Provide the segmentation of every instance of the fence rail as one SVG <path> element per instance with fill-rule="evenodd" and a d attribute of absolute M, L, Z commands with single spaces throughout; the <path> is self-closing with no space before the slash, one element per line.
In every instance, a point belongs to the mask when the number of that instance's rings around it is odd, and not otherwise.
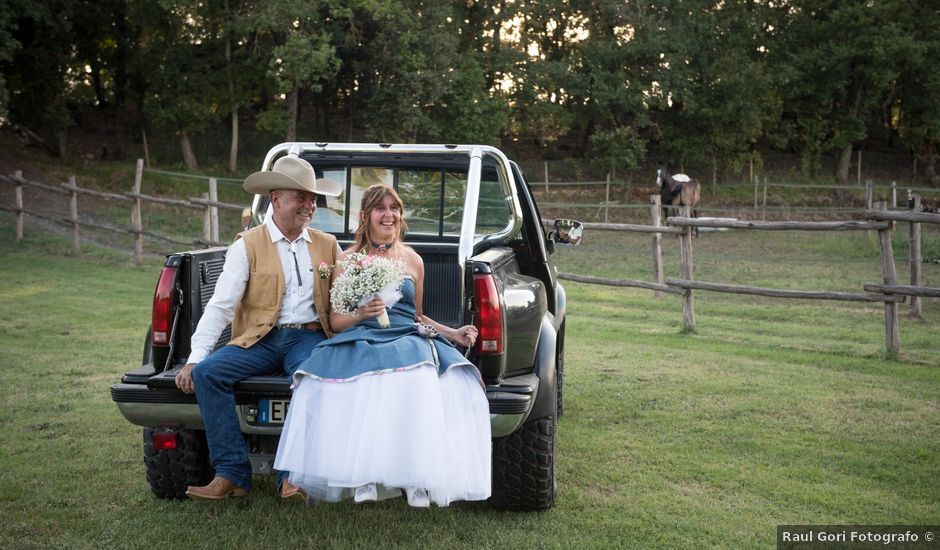
<path fill-rule="evenodd" d="M 734 285 L 667 278 L 665 284 L 685 289 L 692 289 L 737 294 L 756 295 L 770 297 L 862 302 L 903 302 L 905 298 L 898 296 L 880 295 L 831 291 L 815 291 L 776 289 L 738 285 Z"/>
<path fill-rule="evenodd" d="M 738 229 L 774 230 L 829 231 L 870 230 L 883 230 L 888 228 L 890 224 L 886 222 L 843 221 L 821 222 L 786 221 L 769 222 L 765 221 L 711 220 L 688 217 L 670 217 L 666 223 L 679 227 L 700 227 Z"/>
<path fill-rule="evenodd" d="M 855 214 L 862 215 L 871 208 L 875 191 L 888 191 L 888 200 L 892 208 L 896 207 L 898 201 L 897 192 L 902 189 L 908 193 L 933 194 L 940 194 L 940 188 L 900 186 L 895 182 L 888 184 L 875 184 L 870 180 L 856 184 L 810 184 L 775 182 L 755 182 L 751 184 L 721 184 L 722 189 L 744 187 L 753 188 L 753 206 L 728 207 L 699 205 L 695 208 L 700 212 L 717 214 L 750 212 L 755 219 L 766 220 L 767 213 L 800 214 Z M 607 181 L 563 181 L 531 183 L 533 189 L 540 190 L 542 194 L 539 204 L 541 208 L 585 209 L 596 210 L 596 216 L 605 223 L 610 222 L 610 212 L 621 212 L 647 208 L 647 205 L 610 199 L 612 186 L 623 188 L 633 185 L 621 180 L 611 179 Z M 816 189 L 844 191 L 849 190 L 861 195 L 858 206 L 839 206 L 799 205 L 768 205 L 768 188 Z M 604 202 L 581 203 L 561 202 L 551 202 L 552 195 L 561 196 L 553 188 L 605 186 Z"/>
<path fill-rule="evenodd" d="M 914 211 L 887 210 L 887 204 L 882 201 L 863 211 L 867 221 L 842 221 L 820 222 L 794 221 L 748 221 L 692 218 L 688 207 L 682 207 L 681 215 L 668 218 L 664 227 L 660 222 L 660 197 L 656 195 L 650 197 L 652 225 L 597 223 L 585 223 L 585 229 L 653 234 L 653 282 L 610 279 L 559 272 L 559 278 L 571 281 L 620 287 L 633 287 L 653 290 L 658 298 L 664 293 L 683 296 L 683 327 L 691 332 L 695 330 L 693 290 L 782 298 L 884 303 L 885 312 L 885 346 L 888 354 L 895 355 L 900 351 L 898 305 L 911 297 L 910 316 L 920 318 L 922 314 L 920 299 L 924 297 L 940 297 L 940 288 L 922 287 L 920 224 L 925 223 L 940 224 L 940 214 L 920 212 L 920 196 L 913 197 Z M 692 229 L 696 227 L 703 227 L 746 230 L 797 231 L 878 231 L 882 276 L 882 283 L 863 284 L 863 293 L 817 290 L 778 289 L 693 280 Z M 911 285 L 898 285 L 890 234 L 897 222 L 909 222 L 910 228 Z M 662 233 L 678 233 L 680 237 L 680 277 L 663 279 L 662 245 Z M 548 220 L 542 222 L 549 226 Z"/>
<path fill-rule="evenodd" d="M 751 221 L 692 218 L 688 207 L 682 207 L 681 215 L 662 221 L 659 195 L 650 196 L 650 205 L 629 205 L 650 209 L 651 225 L 618 223 L 584 223 L 585 229 L 651 234 L 653 281 L 621 280 L 565 273 L 558 273 L 563 280 L 620 287 L 633 287 L 654 291 L 656 298 L 666 294 L 681 296 L 683 301 L 683 327 L 695 331 L 694 300 L 693 290 L 787 298 L 864 302 L 883 302 L 885 309 L 885 335 L 887 351 L 893 355 L 899 352 L 898 305 L 910 297 L 910 315 L 918 319 L 922 314 L 921 298 L 940 298 L 940 288 L 922 287 L 921 223 L 940 224 L 940 214 L 921 212 L 919 195 L 911 196 L 913 211 L 888 210 L 885 202 L 871 204 L 872 184 L 866 186 L 866 208 L 859 209 L 865 220 L 815 222 L 811 221 Z M 777 289 L 694 280 L 692 234 L 693 227 L 747 230 L 796 231 L 878 231 L 883 281 L 863 284 L 864 293 L 811 290 Z M 16 214 L 17 241 L 22 239 L 25 215 L 71 226 L 75 251 L 80 251 L 79 227 L 90 227 L 111 232 L 133 235 L 135 240 L 135 262 L 142 263 L 142 236 L 182 245 L 215 246 L 225 244 L 218 241 L 218 210 L 242 211 L 242 206 L 217 201 L 217 178 L 209 178 L 209 194 L 186 200 L 152 196 L 140 193 L 144 171 L 142 159 L 137 161 L 133 190 L 125 193 L 113 193 L 77 187 L 74 176 L 66 183 L 56 185 L 26 180 L 19 171 L 9 176 L 0 176 L 0 181 L 15 186 L 15 207 L 0 205 L 0 209 Z M 142 206 L 143 202 L 168 205 L 205 211 L 202 239 L 182 241 L 143 228 Z M 132 227 L 122 227 L 79 219 L 77 199 L 79 194 L 131 204 Z M 25 209 L 23 196 L 23 187 L 31 187 L 69 196 L 69 218 L 58 218 Z M 899 222 L 908 223 L 910 228 L 910 285 L 898 284 L 890 235 Z M 680 278 L 664 278 L 662 256 L 662 234 L 678 235 L 680 250 Z M 567 207 L 588 206 L 613 206 L 609 200 L 601 205 L 567 205 Z M 586 185 L 603 183 L 610 186 L 609 182 L 579 182 Z M 891 205 L 896 206 L 896 191 L 891 196 Z"/>
<path fill-rule="evenodd" d="M 607 231 L 622 231 L 648 233 L 667 234 L 680 234 L 684 231 L 678 227 L 652 226 L 633 224 L 605 223 L 589 223 L 583 223 L 585 229 L 589 229 Z"/>
<path fill-rule="evenodd" d="M 557 274 L 560 279 L 572 281 L 621 287 L 633 287 L 680 295 L 684 294 L 683 290 L 675 288 L 666 284 L 659 284 L 636 280 L 622 280 L 579 275 L 564 272 Z"/>
<path fill-rule="evenodd" d="M 73 175 L 68 182 L 56 185 L 24 179 L 20 170 L 9 176 L 0 175 L 0 181 L 15 186 L 15 207 L 0 206 L 0 210 L 15 213 L 17 220 L 16 228 L 17 240 L 23 239 L 24 215 L 72 226 L 73 246 L 76 252 L 80 251 L 80 238 L 79 227 L 89 227 L 114 233 L 133 235 L 135 240 L 135 262 L 139 265 L 143 260 L 142 236 L 146 236 L 179 245 L 217 246 L 227 244 L 219 241 L 218 230 L 218 209 L 242 212 L 243 206 L 217 201 L 217 178 L 209 178 L 209 192 L 203 198 L 195 197 L 184 200 L 147 195 L 140 192 L 144 170 L 142 160 L 137 161 L 133 190 L 123 193 L 114 193 L 82 188 L 77 185 Z M 157 232 L 145 230 L 143 226 L 142 206 L 144 202 L 204 211 L 203 238 L 184 241 Z M 78 194 L 122 202 L 131 203 L 131 228 L 79 219 L 77 200 Z M 54 193 L 69 195 L 70 217 L 66 218 L 53 217 L 24 208 L 23 187 L 31 187 Z"/>

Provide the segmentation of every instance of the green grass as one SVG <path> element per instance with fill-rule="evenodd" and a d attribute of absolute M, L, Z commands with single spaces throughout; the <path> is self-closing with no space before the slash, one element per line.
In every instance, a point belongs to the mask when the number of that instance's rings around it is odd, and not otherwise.
<path fill-rule="evenodd" d="M 697 333 L 681 333 L 681 302 L 672 295 L 656 301 L 649 291 L 567 283 L 569 312 L 566 352 L 566 413 L 558 424 L 558 499 L 555 508 L 545 513 L 497 513 L 480 503 L 463 503 L 444 509 L 412 510 L 401 499 L 364 507 L 348 503 L 311 507 L 284 505 L 274 496 L 273 477 L 258 478 L 249 499 L 211 504 L 160 501 L 153 497 L 145 480 L 140 429 L 125 421 L 109 398 L 109 386 L 139 363 L 159 261 L 135 269 L 130 256 L 85 247 L 80 255 L 71 254 L 69 241 L 28 231 L 25 242 L 14 243 L 11 217 L 0 216 L 0 475 L 0 548 L 184 547 L 225 548 L 366 547 L 562 548 L 579 547 L 675 548 L 773 548 L 776 525 L 802 523 L 936 524 L 940 481 L 940 345 L 940 309 L 936 300 L 925 300 L 925 322 L 902 318 L 900 359 L 884 358 L 882 306 L 696 293 Z M 804 237 L 743 233 L 708 233 L 694 243 L 697 279 L 796 288 L 860 290 L 860 283 L 877 281 L 877 247 L 872 254 L 864 234 Z M 649 239 L 589 231 L 583 247 L 559 250 L 555 256 L 563 271 L 649 280 Z M 676 274 L 675 239 L 665 239 L 667 274 Z M 937 266 L 927 266 L 928 283 L 938 286 Z"/>

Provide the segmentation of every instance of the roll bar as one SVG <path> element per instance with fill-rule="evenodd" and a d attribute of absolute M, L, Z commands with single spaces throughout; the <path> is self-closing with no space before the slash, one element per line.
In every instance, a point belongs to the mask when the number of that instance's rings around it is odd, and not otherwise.
<path fill-rule="evenodd" d="M 269 170 L 277 158 L 285 155 L 301 156 L 307 152 L 330 153 L 387 153 L 420 154 L 464 153 L 470 157 L 467 188 L 458 249 L 458 259 L 462 274 L 466 274 L 467 263 L 472 256 L 477 245 L 485 243 L 505 244 L 522 229 L 521 207 L 513 175 L 508 158 L 497 148 L 484 145 L 455 145 L 334 143 L 316 142 L 287 142 L 272 147 L 267 154 L 262 165 L 262 170 Z M 482 170 L 482 159 L 487 156 L 494 159 L 501 179 L 504 183 L 504 195 L 510 206 L 511 218 L 507 226 L 500 232 L 479 237 L 474 236 Z M 252 212 L 257 210 L 261 197 L 256 194 L 252 206 Z"/>

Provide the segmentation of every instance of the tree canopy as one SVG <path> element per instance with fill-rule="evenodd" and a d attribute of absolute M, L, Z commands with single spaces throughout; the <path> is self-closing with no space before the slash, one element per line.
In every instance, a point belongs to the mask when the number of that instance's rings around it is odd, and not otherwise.
<path fill-rule="evenodd" d="M 22 126 L 58 144 L 57 154 L 67 155 L 69 129 L 97 111 L 145 138 L 148 131 L 178 136 L 187 165 L 195 169 L 196 156 L 190 143 L 211 127 L 230 132 L 233 171 L 240 125 L 268 130 L 288 140 L 422 142 L 511 144 L 537 158 L 591 157 L 610 170 L 632 170 L 652 154 L 676 164 L 710 162 L 716 171 L 775 149 L 799 153 L 804 174 L 818 174 L 823 156 L 839 158 L 835 176 L 846 179 L 850 154 L 872 140 L 904 146 L 933 176 L 940 153 L 940 89 L 935 61 L 940 55 L 940 4 L 914 0 L 665 0 L 285 0 L 273 3 L 247 0 L 26 1 L 16 11 L 8 0 L 1 0 L 0 43 L 0 122 Z"/>

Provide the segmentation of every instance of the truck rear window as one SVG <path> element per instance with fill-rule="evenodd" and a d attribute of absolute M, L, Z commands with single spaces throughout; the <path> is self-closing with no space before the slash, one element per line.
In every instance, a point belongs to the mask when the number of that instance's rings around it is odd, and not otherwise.
<path fill-rule="evenodd" d="M 467 172 L 458 170 L 364 166 L 334 167 L 318 167 L 317 175 L 338 181 L 345 191 L 338 197 L 319 197 L 317 213 L 311 223 L 311 227 L 339 235 L 344 233 L 350 237 L 358 227 L 359 208 L 363 192 L 374 183 L 394 186 L 405 204 L 404 217 L 409 226 L 409 234 L 444 237 L 459 237 L 467 182 Z M 510 205 L 505 198 L 504 186 L 496 170 L 483 170 L 475 234 L 484 235 L 499 232 L 509 225 L 511 217 Z"/>

